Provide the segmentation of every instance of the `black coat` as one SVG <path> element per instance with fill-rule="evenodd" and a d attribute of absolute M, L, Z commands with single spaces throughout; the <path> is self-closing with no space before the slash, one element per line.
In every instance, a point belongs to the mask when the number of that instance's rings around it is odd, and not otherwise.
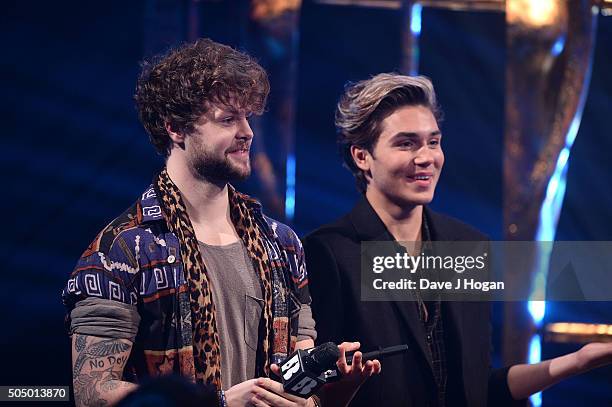
<path fill-rule="evenodd" d="M 360 300 L 360 245 L 362 241 L 385 241 L 394 239 L 366 199 L 364 197 L 350 213 L 333 223 L 323 226 L 303 239 L 314 316 L 318 335 L 317 343 L 327 342 L 360 341 L 362 351 L 376 350 L 380 347 L 408 344 L 410 348 L 408 353 L 382 360 L 382 373 L 368 380 L 354 399 L 352 406 L 436 406 L 436 390 L 429 352 L 426 347 L 424 328 L 413 302 L 364 302 Z M 490 372 L 490 305 L 486 302 L 442 302 L 442 308 L 448 369 L 447 394 L 447 406 L 485 406 L 490 395 L 489 405 L 511 404 L 511 397 L 506 383 L 507 369 Z M 425 208 L 432 241 L 482 241 L 488 238 L 470 226 Z"/>

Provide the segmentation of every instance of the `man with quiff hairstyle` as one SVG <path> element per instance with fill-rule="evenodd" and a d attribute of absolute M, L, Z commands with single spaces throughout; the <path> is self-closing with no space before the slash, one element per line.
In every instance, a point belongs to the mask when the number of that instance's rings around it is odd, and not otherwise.
<path fill-rule="evenodd" d="M 415 301 L 361 301 L 361 243 L 376 241 L 400 242 L 408 247 L 419 248 L 423 242 L 446 241 L 485 241 L 487 237 L 469 225 L 431 210 L 427 205 L 432 201 L 445 159 L 439 125 L 440 111 L 430 79 L 422 76 L 412 77 L 392 73 L 378 75 L 348 86 L 338 104 L 336 119 L 340 147 L 345 166 L 354 174 L 357 186 L 363 196 L 350 212 L 336 221 L 319 228 L 303 239 L 319 342 L 341 341 L 347 338 L 358 338 L 364 350 L 408 343 L 409 353 L 385 359 L 382 373 L 365 383 L 351 406 L 499 406 L 516 404 L 566 377 L 612 362 L 612 344 L 589 343 L 577 352 L 532 365 L 521 364 L 496 370 L 490 370 L 490 311 L 488 302 L 424 301 L 417 291 Z"/>

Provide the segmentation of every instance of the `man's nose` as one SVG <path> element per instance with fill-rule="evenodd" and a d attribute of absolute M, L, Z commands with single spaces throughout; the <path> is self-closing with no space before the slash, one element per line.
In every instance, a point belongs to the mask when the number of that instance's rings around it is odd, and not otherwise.
<path fill-rule="evenodd" d="M 247 118 L 245 117 L 244 117 L 240 119 L 239 128 L 239 132 L 237 136 L 240 138 L 244 138 L 248 140 L 253 139 L 254 135 Z"/>
<path fill-rule="evenodd" d="M 418 150 L 414 160 L 415 165 L 422 166 L 427 166 L 433 163 L 433 156 L 432 152 L 427 146 L 423 146 Z"/>

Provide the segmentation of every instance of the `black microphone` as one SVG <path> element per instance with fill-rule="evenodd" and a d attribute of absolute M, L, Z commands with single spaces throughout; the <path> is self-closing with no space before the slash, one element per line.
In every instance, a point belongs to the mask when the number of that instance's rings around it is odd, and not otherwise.
<path fill-rule="evenodd" d="M 304 398 L 308 398 L 317 391 L 320 387 L 326 383 L 325 378 L 325 372 L 336 367 L 336 362 L 340 354 L 337 344 L 328 342 L 307 350 L 297 350 L 280 364 L 280 374 L 282 379 L 284 390 L 289 393 Z"/>
<path fill-rule="evenodd" d="M 340 379 L 341 374 L 337 367 L 336 362 L 340 355 L 339 347 L 332 342 L 328 342 L 307 350 L 297 350 L 286 359 L 280 363 L 280 374 L 285 392 L 304 398 L 308 398 L 313 394 L 323 385 Z M 368 352 L 362 354 L 362 360 L 367 360 L 383 358 L 405 352 L 409 350 L 408 345 L 400 345 L 380 349 L 376 351 Z M 352 357 L 355 352 L 347 352 L 346 357 L 349 367 L 352 363 Z"/>
<path fill-rule="evenodd" d="M 380 359 L 385 357 L 407 352 L 409 349 L 408 345 L 404 344 L 405 345 L 400 345 L 383 348 L 378 349 L 380 350 L 362 353 L 362 361 L 365 361 L 375 359 Z M 346 352 L 346 362 L 349 367 L 352 363 L 353 356 L 356 351 L 351 352 Z"/>

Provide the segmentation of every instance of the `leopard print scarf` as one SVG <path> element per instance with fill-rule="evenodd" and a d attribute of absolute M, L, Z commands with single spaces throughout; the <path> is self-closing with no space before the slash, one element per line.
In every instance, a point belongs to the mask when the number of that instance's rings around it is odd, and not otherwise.
<path fill-rule="evenodd" d="M 222 389 L 220 345 L 215 316 L 215 307 L 212 296 L 212 289 L 206 268 L 201 255 L 193 226 L 189 218 L 184 202 L 178 189 L 164 169 L 155 179 L 154 184 L 168 227 L 178 238 L 181 249 L 181 257 L 187 279 L 189 283 L 191 313 L 193 328 L 193 340 L 195 375 L 196 382 L 201 383 L 214 384 L 218 389 Z M 245 195 L 239 193 L 229 186 L 230 217 L 237 233 L 243 242 L 253 262 L 254 269 L 258 272 L 264 295 L 263 323 L 259 334 L 261 343 L 258 347 L 257 371 L 269 376 L 270 366 L 270 350 L 273 339 L 272 320 L 272 274 L 269 260 L 263 237 L 264 233 L 254 219 L 251 206 L 249 204 L 252 200 Z"/>

